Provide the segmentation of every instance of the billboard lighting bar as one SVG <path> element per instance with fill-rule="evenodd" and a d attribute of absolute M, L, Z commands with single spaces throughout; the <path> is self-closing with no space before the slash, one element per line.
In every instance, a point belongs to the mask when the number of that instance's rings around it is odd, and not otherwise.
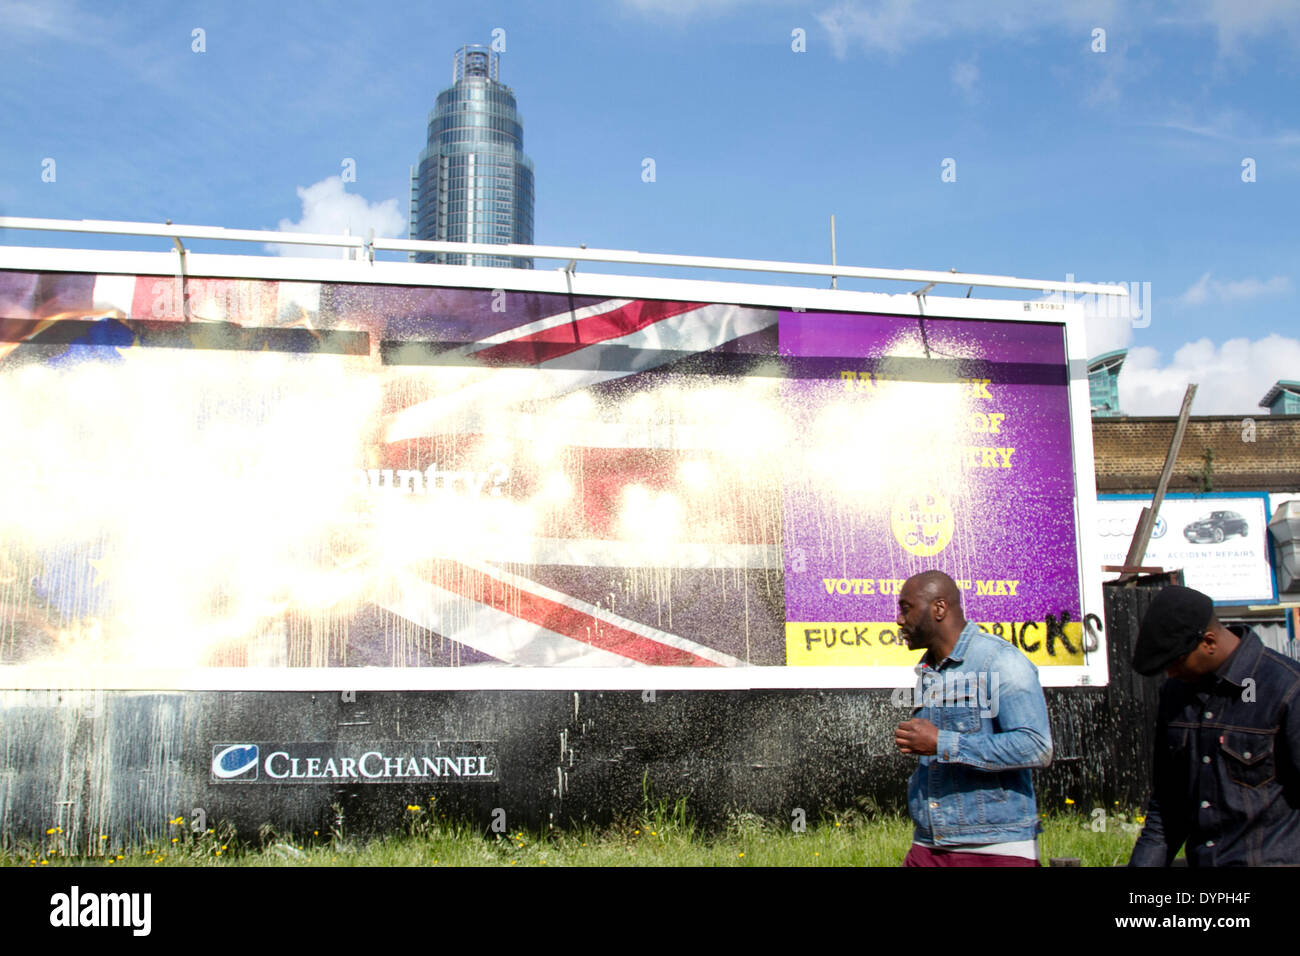
<path fill-rule="evenodd" d="M 20 217 L 0 217 L 0 229 L 15 229 L 168 238 L 179 244 L 180 239 L 233 241 L 329 247 L 356 250 L 363 258 L 377 250 L 462 254 L 482 254 L 491 256 L 711 269 L 957 285 L 1125 297 L 1129 292 L 1123 284 L 1090 283 L 1023 279 L 1015 277 L 930 270 L 874 268 L 775 261 L 649 253 L 573 247 L 433 241 L 196 226 L 98 220 L 67 220 Z"/>

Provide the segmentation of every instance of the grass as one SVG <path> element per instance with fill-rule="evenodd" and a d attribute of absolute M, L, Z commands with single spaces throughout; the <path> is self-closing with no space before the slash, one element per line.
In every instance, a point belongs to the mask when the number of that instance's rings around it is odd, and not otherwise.
<path fill-rule="evenodd" d="M 684 801 L 672 806 L 661 804 L 615 826 L 539 833 L 516 829 L 506 833 L 486 832 L 476 826 L 431 819 L 425 808 L 410 808 L 407 832 L 364 840 L 344 839 L 339 833 L 279 834 L 265 826 L 254 840 L 243 841 L 227 826 L 192 835 L 182 817 L 167 821 L 172 836 L 112 852 L 75 854 L 60 844 L 61 834 L 52 830 L 39 845 L 20 845 L 0 852 L 0 866 L 211 866 L 222 867 L 277 866 L 345 867 L 350 866 L 549 866 L 898 866 L 911 842 L 911 822 L 895 814 L 864 814 L 854 811 L 807 824 L 802 833 L 751 814 L 733 814 L 724 833 L 702 834 L 693 824 Z M 1134 825 L 1118 814 L 1107 818 L 1104 832 L 1085 813 L 1068 811 L 1046 815 L 1040 842 L 1041 859 L 1077 856 L 1084 866 L 1108 867 L 1126 862 L 1136 837 Z"/>

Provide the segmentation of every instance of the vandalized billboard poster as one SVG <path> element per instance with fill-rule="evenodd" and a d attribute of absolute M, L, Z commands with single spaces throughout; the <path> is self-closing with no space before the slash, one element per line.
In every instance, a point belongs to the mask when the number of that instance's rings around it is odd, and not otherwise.
<path fill-rule="evenodd" d="M 8 687 L 428 688 L 908 686 L 917 657 L 896 634 L 898 588 L 910 574 L 937 567 L 959 580 L 967 617 L 1025 650 L 1049 684 L 1105 682 L 1099 584 L 1081 555 L 1080 504 L 1093 498 L 1085 381 L 1068 377 L 1069 359 L 1083 355 L 1073 316 L 1031 303 L 925 298 L 404 264 L 262 262 L 258 279 L 248 259 L 199 258 L 215 277 L 161 275 L 163 256 L 131 254 L 154 270 L 0 271 L 0 625 L 0 675 Z"/>

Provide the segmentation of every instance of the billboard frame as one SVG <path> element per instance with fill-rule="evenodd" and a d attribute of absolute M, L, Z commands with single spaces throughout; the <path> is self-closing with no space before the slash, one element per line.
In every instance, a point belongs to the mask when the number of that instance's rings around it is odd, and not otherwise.
<path fill-rule="evenodd" d="M 1082 615 L 1103 621 L 1096 645 L 1085 652 L 1085 664 L 1039 668 L 1043 686 L 1095 686 L 1107 684 L 1105 623 L 1100 562 L 1087 529 L 1095 525 L 1096 495 L 1083 307 L 1070 301 L 981 299 L 929 296 L 928 289 L 896 294 L 701 280 L 577 272 L 573 269 L 537 270 L 395 262 L 365 258 L 332 259 L 214 254 L 185 251 L 177 238 L 177 253 L 0 246 L 0 270 L 134 276 L 167 276 L 522 291 L 564 295 L 692 301 L 783 309 L 943 319 L 1047 323 L 1061 326 L 1065 340 L 1072 461 L 1075 465 L 1074 517 Z M 0 689 L 189 690 L 715 690 L 904 687 L 916 681 L 912 667 L 797 667 L 798 681 L 791 680 L 790 668 L 754 665 L 740 668 L 638 667 L 603 668 L 441 667 L 403 668 L 100 668 L 75 672 L 69 668 L 17 665 L 0 669 Z M 1006 279 L 979 285 L 1116 295 L 1112 286 Z M 934 276 L 955 284 L 989 277 L 894 270 L 856 270 L 880 278 L 912 280 Z M 672 265 L 743 269 L 744 259 L 667 262 Z M 293 233 L 250 233 L 225 238 L 295 243 Z M 812 266 L 774 271 L 820 274 L 832 267 Z M 839 265 L 834 274 L 848 278 L 855 270 Z M 431 244 L 390 242 L 387 249 Z M 24 227 L 18 220 L 0 220 L 0 226 Z M 617 261 L 634 262 L 635 252 Z"/>

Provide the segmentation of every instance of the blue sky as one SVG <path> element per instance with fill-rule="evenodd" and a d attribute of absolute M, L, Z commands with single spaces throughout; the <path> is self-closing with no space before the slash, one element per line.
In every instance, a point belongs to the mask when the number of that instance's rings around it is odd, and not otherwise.
<path fill-rule="evenodd" d="M 426 115 L 450 77 L 454 49 L 504 30 L 501 79 L 516 90 L 536 175 L 535 242 L 762 259 L 829 261 L 828 216 L 837 217 L 839 261 L 850 264 L 1150 284 L 1149 326 L 1099 318 L 1091 327 L 1090 352 L 1129 346 L 1120 399 L 1129 414 L 1175 414 L 1186 382 L 1200 383 L 1195 413 L 1250 414 L 1275 378 L 1300 379 L 1300 107 L 1300 1 L 1187 0 L 1165 3 L 912 0 L 717 0 L 614 0 L 586 3 L 366 3 L 90 2 L 10 0 L 0 5 L 0 215 L 182 222 L 216 226 L 405 233 L 410 165 L 423 145 Z M 123 242 L 12 231 L 6 244 L 121 246 Z M 911 291 L 895 284 L 841 282 L 841 287 Z M 356 161 L 356 183 L 337 180 L 345 159 Z M 955 161 L 956 181 L 942 181 L 944 159 Z M 42 181 L 44 160 L 55 160 L 55 181 Z M 654 182 L 641 178 L 645 158 L 655 160 Z M 204 30 L 205 52 L 192 50 L 195 28 Z"/>

